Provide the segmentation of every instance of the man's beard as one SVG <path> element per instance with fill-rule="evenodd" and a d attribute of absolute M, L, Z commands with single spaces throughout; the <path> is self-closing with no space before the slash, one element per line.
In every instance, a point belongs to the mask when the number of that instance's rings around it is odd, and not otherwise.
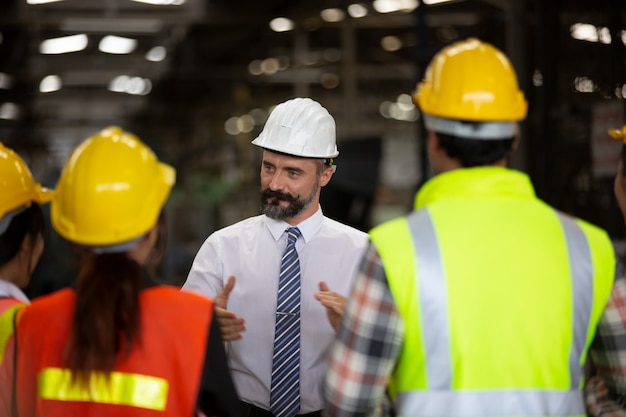
<path fill-rule="evenodd" d="M 306 198 L 302 198 L 278 191 L 273 191 L 267 188 L 260 191 L 261 207 L 261 212 L 272 219 L 279 220 L 285 220 L 295 217 L 308 207 L 314 199 L 320 184 L 316 182 L 310 195 Z M 279 204 L 280 201 L 285 201 L 290 204 L 286 207 L 281 207 Z"/>

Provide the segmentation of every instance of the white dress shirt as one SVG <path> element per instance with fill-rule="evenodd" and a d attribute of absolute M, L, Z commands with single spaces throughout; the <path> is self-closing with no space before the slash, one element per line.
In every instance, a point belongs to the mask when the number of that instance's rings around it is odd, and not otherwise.
<path fill-rule="evenodd" d="M 24 303 L 29 304 L 30 302 L 28 298 L 21 289 L 11 282 L 5 280 L 0 277 L 0 298 L 4 298 L 4 297 L 16 299 Z"/>
<path fill-rule="evenodd" d="M 206 239 L 196 256 L 183 289 L 195 291 L 215 297 L 231 275 L 235 276 L 235 286 L 230 294 L 227 309 L 244 318 L 246 326 L 242 339 L 230 342 L 227 348 L 229 364 L 239 396 L 244 401 L 265 409 L 269 409 L 270 388 L 278 281 L 281 258 L 287 243 L 286 231 L 290 224 L 261 215 L 249 218 L 215 232 Z M 321 410 L 324 405 L 321 386 L 326 367 L 327 351 L 335 335 L 327 317 L 326 309 L 313 296 L 319 289 L 319 281 L 325 281 L 331 291 L 347 296 L 368 241 L 368 234 L 323 216 L 321 207 L 314 215 L 297 225 L 302 234 L 296 243 L 301 269 L 301 347 L 300 370 L 301 414 Z"/>

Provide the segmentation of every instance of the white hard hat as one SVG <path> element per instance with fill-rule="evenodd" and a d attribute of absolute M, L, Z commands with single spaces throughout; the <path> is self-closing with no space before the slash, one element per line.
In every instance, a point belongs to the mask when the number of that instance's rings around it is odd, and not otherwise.
<path fill-rule="evenodd" d="M 294 98 L 276 106 L 270 115 L 262 131 L 257 138 L 252 141 L 253 144 L 266 149 L 291 155 L 314 158 L 333 158 L 339 155 L 336 144 L 335 121 L 328 111 L 317 102 L 309 98 Z"/>

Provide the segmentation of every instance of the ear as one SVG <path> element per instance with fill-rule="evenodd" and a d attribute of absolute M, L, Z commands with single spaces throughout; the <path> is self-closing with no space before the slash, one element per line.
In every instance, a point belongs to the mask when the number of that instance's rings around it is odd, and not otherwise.
<path fill-rule="evenodd" d="M 515 135 L 513 143 L 511 149 L 512 152 L 515 152 L 518 148 L 520 141 L 520 134 L 518 130 L 518 133 Z"/>
<path fill-rule="evenodd" d="M 428 154 L 432 157 L 443 151 L 440 145 L 439 139 L 437 135 L 434 131 L 428 130 L 427 133 L 427 148 Z"/>
<path fill-rule="evenodd" d="M 34 243 L 35 243 L 32 236 L 31 235 L 27 233 L 23 238 L 20 247 L 19 251 L 21 254 L 28 255 L 30 254 L 33 248 Z"/>
<path fill-rule="evenodd" d="M 334 168 L 331 166 L 327 166 L 322 172 L 320 178 L 320 186 L 323 187 L 328 184 L 328 183 L 332 177 L 334 172 Z"/>

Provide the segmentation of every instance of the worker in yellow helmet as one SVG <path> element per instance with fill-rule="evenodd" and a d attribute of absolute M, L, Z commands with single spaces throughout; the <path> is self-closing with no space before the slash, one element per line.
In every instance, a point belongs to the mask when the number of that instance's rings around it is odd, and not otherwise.
<path fill-rule="evenodd" d="M 590 351 L 591 375 L 585 386 L 586 399 L 589 417 L 618 417 L 626 415 L 626 275 L 621 275 L 616 277 L 611 295 L 600 321 L 594 341 L 591 346 Z M 626 223 L 626 124 L 620 129 L 612 129 L 608 132 L 613 138 L 622 142 L 620 157 L 614 182 L 614 193 L 621 213 Z M 622 254 L 620 261 L 622 266 L 622 274 L 626 254 Z"/>
<path fill-rule="evenodd" d="M 157 284 L 144 267 L 164 237 L 165 226 L 163 208 L 175 182 L 175 169 L 157 159 L 151 149 L 135 136 L 116 127 L 110 127 L 83 141 L 74 151 L 63 169 L 51 207 L 52 226 L 63 238 L 85 250 L 75 287 L 38 298 L 20 312 L 17 330 L 16 398 L 18 415 L 27 417 L 40 416 L 195 416 L 200 409 L 207 416 L 239 416 L 239 402 L 226 365 L 224 349 L 213 311 L 213 300 L 199 295 L 180 292 L 177 287 Z"/>
<path fill-rule="evenodd" d="M 0 143 L 0 388 L 0 416 L 10 416 L 12 407 L 14 356 L 14 321 L 17 310 L 30 302 L 22 290 L 27 286 L 44 249 L 45 218 L 40 205 L 52 199 L 53 191 L 42 186 L 34 180 L 30 170 L 22 158 L 11 149 Z"/>
<path fill-rule="evenodd" d="M 445 47 L 433 58 L 413 98 L 423 114 L 428 137 L 428 154 L 436 175 L 417 192 L 414 212 L 375 227 L 370 233 L 371 243 L 355 280 L 335 342 L 331 348 L 324 390 L 329 416 L 367 416 L 383 404 L 388 391 L 396 416 L 444 417 L 585 416 L 585 405 L 582 392 L 583 368 L 589 345 L 613 283 L 614 257 L 611 241 L 603 230 L 555 210 L 537 198 L 527 175 L 506 167 L 519 139 L 518 122 L 526 117 L 527 106 L 507 56 L 493 46 L 477 39 L 467 39 Z"/>

